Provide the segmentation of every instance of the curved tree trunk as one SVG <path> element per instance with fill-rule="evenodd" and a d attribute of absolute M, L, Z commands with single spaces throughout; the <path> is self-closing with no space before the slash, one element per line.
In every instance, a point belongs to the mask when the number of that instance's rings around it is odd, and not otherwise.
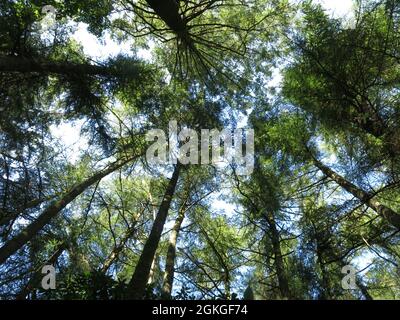
<path fill-rule="evenodd" d="M 177 184 L 181 169 L 181 165 L 178 163 L 175 167 L 172 177 L 169 182 L 157 215 L 152 227 L 150 234 L 145 244 L 137 265 L 128 286 L 127 298 L 137 300 L 142 299 L 145 293 L 146 285 L 148 281 L 152 263 L 154 259 L 162 233 Z"/>
<path fill-rule="evenodd" d="M 117 162 L 111 165 L 106 169 L 100 171 L 91 177 L 79 184 L 73 187 L 72 189 L 59 199 L 50 204 L 39 216 L 36 220 L 29 225 L 16 236 L 12 239 L 6 242 L 0 249 L 0 264 L 3 264 L 9 257 L 15 253 L 35 236 L 63 209 L 80 195 L 88 188 L 108 175 L 121 168 L 126 164 L 137 158 L 136 156 L 122 162 Z"/>

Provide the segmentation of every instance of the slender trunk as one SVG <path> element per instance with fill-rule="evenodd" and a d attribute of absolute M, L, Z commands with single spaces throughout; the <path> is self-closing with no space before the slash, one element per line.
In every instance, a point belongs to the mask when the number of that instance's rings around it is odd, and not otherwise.
<path fill-rule="evenodd" d="M 6 242 L 0 249 L 0 265 L 4 263 L 7 259 L 21 248 L 35 236 L 62 210 L 73 201 L 88 188 L 106 176 L 119 169 L 137 157 L 133 157 L 122 162 L 118 162 L 113 164 L 106 169 L 100 171 L 91 177 L 79 184 L 75 186 L 60 199 L 50 204 L 39 216 L 36 220 L 29 225 L 16 236 L 12 239 Z"/>
<path fill-rule="evenodd" d="M 175 168 L 171 179 L 168 184 L 156 218 L 154 222 L 149 236 L 143 248 L 143 250 L 128 287 L 127 298 L 139 300 L 143 298 L 146 289 L 146 285 L 148 280 L 151 267 L 162 233 L 167 217 L 168 213 L 177 184 L 181 168 L 181 165 L 178 163 Z"/>
<path fill-rule="evenodd" d="M 288 281 L 283 259 L 281 247 L 280 242 L 281 244 L 279 233 L 276 226 L 275 218 L 272 216 L 267 219 L 270 228 L 269 228 L 271 235 L 272 247 L 273 245 L 275 267 L 278 279 L 279 288 L 282 298 L 290 299 L 291 297 Z"/>
<path fill-rule="evenodd" d="M 151 266 L 147 283 L 148 286 L 152 285 L 155 281 L 155 276 L 157 265 L 157 260 L 158 258 L 157 253 L 156 253 L 152 262 Z M 157 215 L 157 210 L 156 212 L 154 205 L 153 208 L 153 224 L 156 219 Z M 151 192 L 149 192 L 149 199 L 151 204 L 153 204 L 153 198 Z"/>
<path fill-rule="evenodd" d="M 64 62 L 37 60 L 29 58 L 2 56 L 0 56 L 0 72 L 7 72 L 30 73 L 53 74 L 73 76 L 88 75 L 108 77 L 106 78 L 117 76 L 117 73 L 112 68 L 88 64 L 80 64 Z"/>
<path fill-rule="evenodd" d="M 104 274 L 108 272 L 109 269 L 113 263 L 117 258 L 119 254 L 122 250 L 123 249 L 126 242 L 122 241 L 121 242 L 121 243 L 115 247 L 106 259 L 103 264 L 100 270 L 100 272 Z"/>
<path fill-rule="evenodd" d="M 228 266 L 225 261 L 226 260 L 222 254 L 218 251 L 214 243 L 205 230 L 200 226 L 200 228 L 204 235 L 213 252 L 214 252 L 220 265 L 223 270 L 223 278 L 225 299 L 230 301 L 231 297 L 230 278 L 230 270 Z"/>
<path fill-rule="evenodd" d="M 124 249 L 126 244 L 133 235 L 136 230 L 136 226 L 138 221 L 144 210 L 143 211 L 139 213 L 135 216 L 131 226 L 127 230 L 122 238 L 119 242 L 119 244 L 114 247 L 112 251 L 105 260 L 100 270 L 103 274 L 107 273 L 108 270 L 116 259 L 117 259 L 122 250 Z"/>
<path fill-rule="evenodd" d="M 373 300 L 373 298 L 370 294 L 367 288 L 363 283 L 360 277 L 358 276 L 356 276 L 356 284 L 357 286 L 360 290 L 366 301 L 367 300 Z"/>
<path fill-rule="evenodd" d="M 321 239 L 316 238 L 316 244 L 317 248 L 316 249 L 317 257 L 317 261 L 321 271 L 322 277 L 322 281 L 323 289 L 319 298 L 321 300 L 327 300 L 332 298 L 331 286 L 328 273 L 324 262 L 322 249 L 321 246 Z"/>
<path fill-rule="evenodd" d="M 225 299 L 227 300 L 231 300 L 232 297 L 231 292 L 230 274 L 229 270 L 226 270 L 224 274 L 224 285 Z"/>
<path fill-rule="evenodd" d="M 375 211 L 383 218 L 390 223 L 390 224 L 400 230 L 400 215 L 396 212 L 377 201 L 372 194 L 369 193 L 356 186 L 323 164 L 315 158 L 313 160 L 316 167 L 319 169 L 327 176 L 337 183 L 337 184 L 357 198 L 362 202 Z"/>
<path fill-rule="evenodd" d="M 54 265 L 62 254 L 66 248 L 66 245 L 67 244 L 63 243 L 59 245 L 57 249 L 49 259 L 44 262 L 40 268 L 36 270 L 27 284 L 16 296 L 16 300 L 25 300 L 28 295 L 34 290 L 37 288 L 42 276 L 41 272 L 41 268 L 46 265 Z"/>
<path fill-rule="evenodd" d="M 176 255 L 176 248 L 177 240 L 179 235 L 180 229 L 185 217 L 186 207 L 182 206 L 171 232 L 169 240 L 168 250 L 167 252 L 166 263 L 163 281 L 162 295 L 163 299 L 171 299 L 171 295 L 173 286 L 174 276 L 174 270 Z"/>
<path fill-rule="evenodd" d="M 126 233 L 120 241 L 120 243 L 116 246 L 114 248 L 104 262 L 102 268 L 101 266 L 100 272 L 104 274 L 107 273 L 107 272 L 120 253 L 124 248 L 129 239 L 131 238 L 135 230 L 135 226 L 132 226 Z"/>
<path fill-rule="evenodd" d="M 154 284 L 155 280 L 155 276 L 157 271 L 156 269 L 157 269 L 158 256 L 156 253 L 152 262 L 151 266 L 147 283 L 147 285 L 151 285 Z"/>

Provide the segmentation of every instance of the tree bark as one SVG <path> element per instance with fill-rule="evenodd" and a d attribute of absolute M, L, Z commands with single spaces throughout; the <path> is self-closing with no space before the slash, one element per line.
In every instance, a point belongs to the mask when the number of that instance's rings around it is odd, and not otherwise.
<path fill-rule="evenodd" d="M 84 75 L 101 76 L 108 78 L 118 77 L 118 72 L 112 68 L 105 66 L 100 66 L 88 64 L 82 64 L 63 62 L 52 61 L 36 60 L 31 58 L 0 56 L 0 72 L 34 73 L 49 74 L 54 74 L 70 76 L 80 76 Z"/>
<path fill-rule="evenodd" d="M 158 262 L 158 257 L 157 253 L 156 253 L 152 262 L 151 266 L 147 283 L 147 285 L 151 285 L 155 283 L 156 279 L 157 266 Z"/>
<path fill-rule="evenodd" d="M 169 182 L 157 215 L 152 227 L 150 234 L 145 244 L 137 265 L 128 286 L 127 298 L 130 299 L 138 300 L 143 298 L 146 288 L 147 280 L 148 282 L 151 267 L 162 233 L 167 217 L 170 206 L 173 198 L 180 174 L 181 166 L 179 162 L 175 167 L 172 177 Z"/>
<path fill-rule="evenodd" d="M 169 240 L 168 251 L 167 250 L 166 264 L 164 273 L 162 293 L 162 298 L 167 300 L 171 299 L 171 295 L 173 286 L 174 276 L 174 271 L 176 255 L 176 248 L 177 240 L 179 235 L 180 229 L 185 217 L 186 207 L 182 205 L 182 207 L 173 226 Z"/>
<path fill-rule="evenodd" d="M 58 200 L 53 202 L 40 214 L 38 218 L 12 239 L 6 242 L 0 249 L 0 265 L 4 263 L 8 258 L 16 252 L 28 242 L 40 231 L 62 210 L 73 201 L 88 188 L 106 176 L 119 169 L 136 158 L 136 156 L 122 162 L 117 162 L 105 169 L 100 171 L 91 177 L 79 184 L 75 186 L 68 192 Z"/>
<path fill-rule="evenodd" d="M 282 298 L 291 299 L 291 295 L 289 287 L 288 280 L 284 264 L 281 247 L 280 242 L 281 244 L 279 233 L 276 226 L 275 218 L 272 215 L 271 217 L 267 217 L 267 221 L 269 225 L 269 227 L 274 254 L 274 258 L 275 258 L 274 262 L 277 275 L 279 288 Z"/>
<path fill-rule="evenodd" d="M 356 186 L 334 171 L 315 158 L 312 159 L 316 167 L 322 171 L 326 176 L 330 178 L 334 181 L 345 190 L 350 193 L 376 212 L 384 219 L 397 229 L 400 229 L 400 215 L 393 210 L 380 203 L 378 200 L 374 199 L 374 195 L 367 192 Z"/>
<path fill-rule="evenodd" d="M 320 268 L 322 277 L 322 283 L 323 289 L 320 295 L 319 300 L 327 300 L 332 299 L 332 295 L 331 284 L 329 277 L 328 271 L 326 269 L 325 260 L 324 262 L 323 253 L 324 248 L 323 244 L 324 240 L 322 239 L 321 239 L 317 234 L 315 238 L 316 242 L 316 248 L 317 262 Z"/>

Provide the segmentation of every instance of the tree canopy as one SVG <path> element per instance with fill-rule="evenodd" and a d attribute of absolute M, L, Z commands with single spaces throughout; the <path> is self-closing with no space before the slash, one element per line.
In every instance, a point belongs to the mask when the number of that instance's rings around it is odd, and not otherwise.
<path fill-rule="evenodd" d="M 395 0 L 356 0 L 347 16 L 335 16 L 317 1 L 259 0 L 123 0 L 79 1 L 3 0 L 0 5 L 0 299 L 65 299 L 288 300 L 400 299 L 400 3 Z M 178 132 L 190 133 L 185 142 L 199 147 L 199 152 L 185 149 L 185 155 L 200 157 L 214 153 L 194 136 L 202 137 L 206 129 L 232 132 L 241 128 L 254 129 L 254 169 L 243 176 L 235 163 L 173 163 L 169 144 L 169 161 L 152 163 L 147 155 L 155 141 L 149 141 L 148 132 L 165 132 L 168 142 L 172 141 L 172 125 L 176 120 Z M 97 40 L 101 49 L 122 48 L 117 55 L 100 52 L 95 56 L 88 53 L 90 44 L 77 40 L 82 33 Z M 53 265 L 57 273 L 56 290 L 46 290 L 42 285 L 42 267 Z M 235 148 L 244 152 L 252 136 L 243 134 L 243 144 L 234 140 Z M 343 282 L 349 269 L 353 270 L 353 284 Z"/>

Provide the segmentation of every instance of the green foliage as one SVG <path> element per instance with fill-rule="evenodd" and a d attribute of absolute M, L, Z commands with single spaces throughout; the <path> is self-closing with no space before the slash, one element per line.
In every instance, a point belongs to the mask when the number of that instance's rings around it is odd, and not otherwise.
<path fill-rule="evenodd" d="M 56 292 L 48 291 L 43 293 L 43 299 L 78 300 L 110 300 L 121 299 L 124 297 L 124 293 L 126 289 L 126 284 L 122 281 L 115 281 L 112 277 L 99 273 L 91 273 L 87 274 L 71 274 L 58 280 L 58 287 Z"/>
<path fill-rule="evenodd" d="M 132 276 L 143 256 L 154 263 L 142 276 L 147 282 L 142 298 L 157 299 L 165 296 L 167 284 L 172 286 L 171 298 L 179 300 L 200 299 L 399 299 L 400 238 L 398 234 L 399 218 L 400 152 L 399 81 L 400 7 L 398 1 L 358 1 L 354 16 L 347 19 L 334 18 L 314 1 L 257 1 L 220 0 L 182 1 L 164 0 L 157 6 L 154 1 L 74 1 L 7 1 L 0 2 L 0 255 L 4 261 L 0 266 L 0 300 L 24 296 L 33 299 L 102 300 L 130 298 Z M 213 166 L 183 166 L 174 191 L 168 188 L 172 165 L 164 164 L 151 167 L 145 156 L 149 143 L 145 138 L 149 129 L 161 129 L 167 132 L 170 120 L 177 120 L 180 128 L 201 129 L 235 128 L 244 122 L 255 130 L 255 169 L 250 176 L 237 176 L 234 166 L 221 169 Z M 101 43 L 109 37 L 132 48 L 120 55 L 93 59 L 73 37 L 78 23 L 84 23 Z M 55 265 L 57 272 L 57 290 L 51 291 L 40 290 L 37 270 L 49 263 Z M 45 36 L 38 27 L 44 5 L 53 5 L 57 11 L 55 29 Z M 349 264 L 362 271 L 357 274 L 357 290 L 343 290 L 341 268 Z M 30 236 L 20 249 L 5 258 L 3 248 L 26 235 Z M 87 182 L 102 170 L 132 158 L 106 176 Z M 158 211 L 167 213 L 166 221 L 156 225 Z M 162 238 L 150 244 L 149 234 L 159 232 Z M 171 262 L 174 272 L 172 285 L 166 278 Z M 139 58 L 144 48 L 152 59 Z"/>

